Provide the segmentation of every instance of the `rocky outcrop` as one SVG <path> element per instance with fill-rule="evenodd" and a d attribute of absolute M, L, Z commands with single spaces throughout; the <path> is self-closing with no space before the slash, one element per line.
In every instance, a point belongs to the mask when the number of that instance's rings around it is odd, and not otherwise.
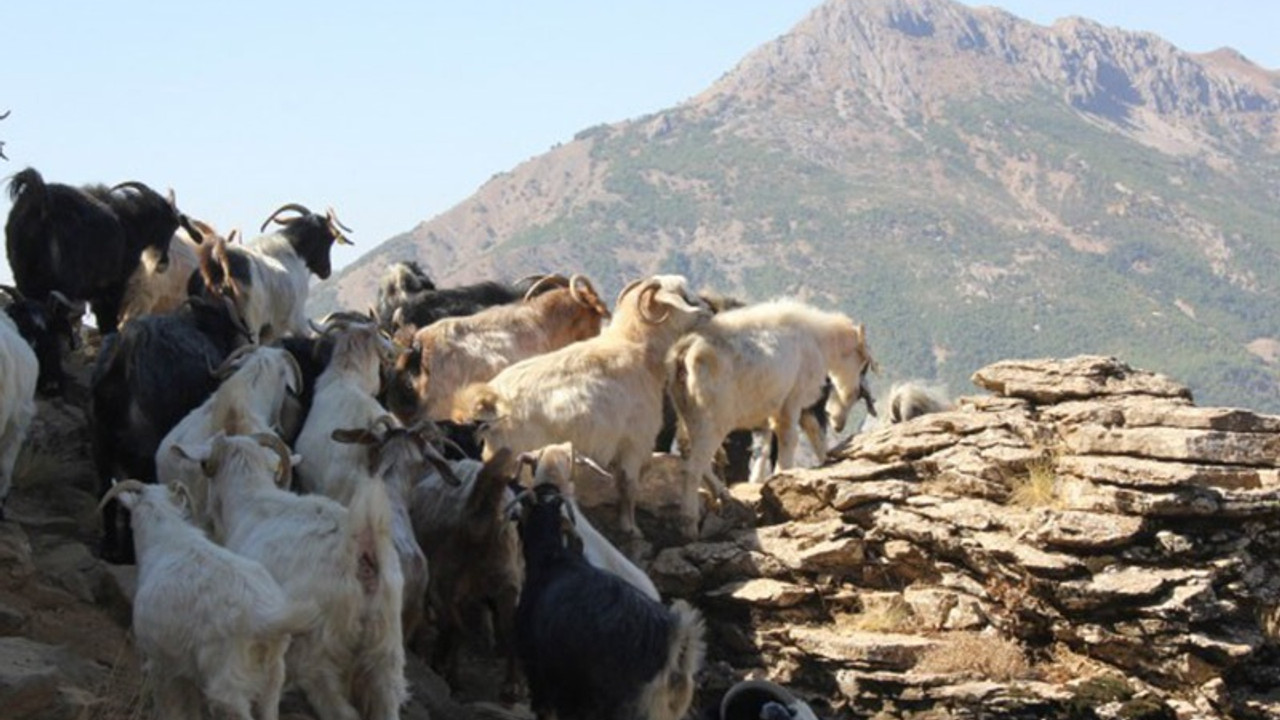
<path fill-rule="evenodd" d="M 1163 376 L 1132 369 L 1112 358 L 1000 362 L 976 372 L 973 381 L 993 395 L 961 399 L 956 409 L 852 438 L 836 449 L 826 467 L 774 476 L 755 502 L 763 526 L 660 552 L 650 568 L 662 591 L 695 597 L 708 616 L 714 658 L 724 678 L 756 673 L 809 693 L 841 717 L 889 716 L 1016 718 L 1075 717 L 1181 718 L 1278 717 L 1280 704 L 1266 694 L 1280 679 L 1276 624 L 1280 617 L 1280 417 L 1194 405 L 1185 389 Z"/>

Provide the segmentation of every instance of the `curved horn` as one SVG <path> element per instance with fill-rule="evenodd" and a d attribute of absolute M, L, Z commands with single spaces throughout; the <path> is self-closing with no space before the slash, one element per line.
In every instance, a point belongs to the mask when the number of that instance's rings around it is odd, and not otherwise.
<path fill-rule="evenodd" d="M 292 485 L 292 455 L 288 446 L 275 433 L 256 433 L 250 436 L 256 442 L 262 446 L 275 451 L 279 457 L 280 466 L 277 470 L 275 480 L 277 487 L 288 488 Z"/>
<path fill-rule="evenodd" d="M 281 213 L 292 210 L 298 212 L 302 215 L 307 215 L 312 214 L 310 210 L 301 204 L 295 203 L 289 203 L 278 208 L 265 220 L 260 229 L 260 232 L 265 232 L 267 226 L 274 220 L 279 224 L 286 225 L 296 220 L 297 218 L 283 220 L 279 220 L 278 217 Z"/>
<path fill-rule="evenodd" d="M 113 192 L 120 189 L 133 189 L 140 192 L 151 193 L 155 192 L 148 186 L 138 181 L 125 181 L 111 187 L 110 191 Z"/>
<path fill-rule="evenodd" d="M 354 232 L 351 228 L 342 223 L 337 217 L 336 212 L 331 205 L 327 209 L 326 216 L 331 223 L 344 232 Z"/>
<path fill-rule="evenodd" d="M 637 300 L 640 317 L 646 322 L 656 325 L 665 322 L 668 318 L 671 312 L 669 308 L 661 316 L 656 316 L 652 314 L 649 306 L 652 302 L 661 288 L 660 282 L 652 281 L 639 292 Z"/>
<path fill-rule="evenodd" d="M 543 276 L 532 285 L 525 294 L 523 300 L 526 302 L 537 296 L 546 287 L 569 287 L 570 281 L 563 276 L 558 274 L 552 274 Z"/>
<path fill-rule="evenodd" d="M 630 282 L 621 290 L 615 302 L 615 306 L 619 305 L 623 297 L 634 288 L 645 281 L 642 279 L 638 279 Z"/>
<path fill-rule="evenodd" d="M 21 292 L 11 285 L 0 285 L 0 292 L 7 294 L 16 302 L 19 302 L 25 299 Z"/>
<path fill-rule="evenodd" d="M 138 480 L 134 479 L 127 479 L 123 481 L 113 481 L 113 484 L 102 497 L 98 506 L 98 511 L 101 512 L 108 502 L 114 499 L 123 492 L 133 491 L 142 492 L 145 488 L 145 484 Z"/>
<path fill-rule="evenodd" d="M 597 312 L 606 320 L 612 316 L 609 310 L 600 299 L 598 294 L 590 282 L 584 275 L 574 274 L 570 280 L 570 289 L 571 297 L 580 304 Z"/>
<path fill-rule="evenodd" d="M 233 228 L 230 232 L 226 240 L 227 244 L 232 244 L 236 242 L 239 238 L 240 232 L 238 228 Z"/>

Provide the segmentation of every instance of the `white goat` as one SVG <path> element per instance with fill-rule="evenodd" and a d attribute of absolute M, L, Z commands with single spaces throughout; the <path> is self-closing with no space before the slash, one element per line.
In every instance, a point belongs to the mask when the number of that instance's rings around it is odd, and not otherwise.
<path fill-rule="evenodd" d="M 663 359 L 680 336 L 710 316 L 709 310 L 688 288 L 683 276 L 657 276 L 630 284 L 618 295 L 613 322 L 598 336 L 517 363 L 500 372 L 493 380 L 460 393 L 455 419 L 482 421 L 486 457 L 492 457 L 499 448 L 508 448 L 515 454 L 532 451 L 553 443 L 568 441 L 580 452 L 609 466 L 619 487 L 620 529 L 634 539 L 641 535 L 635 523 L 635 493 L 641 467 L 650 454 L 662 422 L 662 404 L 666 373 Z"/>
<path fill-rule="evenodd" d="M 176 451 L 201 464 L 210 479 L 209 502 L 217 537 L 227 549 L 262 563 L 292 600 L 312 599 L 320 608 L 321 620 L 313 630 L 295 638 L 286 656 L 288 677 L 301 688 L 322 720 L 394 720 L 407 696 L 401 623 L 403 581 L 391 534 L 392 515 L 382 483 L 364 483 L 353 498 L 350 510 L 325 497 L 296 495 L 280 488 L 288 485 L 294 458 L 277 435 L 231 436 L 217 435 L 201 447 L 178 446 Z"/>
<path fill-rule="evenodd" d="M 324 280 L 331 274 L 330 249 L 333 243 L 351 244 L 342 232 L 347 229 L 337 219 L 331 207 L 323 217 L 297 204 L 288 204 L 276 210 L 263 224 L 262 231 L 273 221 L 284 226 L 280 231 L 260 236 L 243 246 L 230 246 L 219 240 L 200 244 L 199 265 L 206 288 L 211 292 L 232 298 L 253 335 L 254 342 L 264 343 L 283 336 L 307 334 L 308 328 L 305 312 L 310 273 Z M 299 215 L 280 218 L 283 212 L 295 212 Z"/>
<path fill-rule="evenodd" d="M 673 401 L 689 441 L 683 507 L 686 521 L 698 521 L 698 484 L 705 478 L 720 492 L 725 492 L 712 470 L 715 451 L 735 428 L 756 428 L 766 423 L 779 440 L 778 468 L 794 467 L 800 413 L 820 397 L 825 377 L 831 377 L 833 386 L 826 411 L 840 426 L 861 394 L 864 373 L 874 364 L 865 342 L 865 329 L 842 314 L 825 312 L 796 301 L 780 300 L 722 312 L 675 344 L 668 359 Z"/>
<path fill-rule="evenodd" d="M 331 439 L 334 430 L 367 428 L 385 415 L 394 426 L 400 423 L 391 418 L 375 397 L 380 389 L 383 360 L 389 358 L 391 347 L 374 325 L 337 321 L 325 330 L 335 338 L 332 359 L 317 379 L 311 407 L 294 446 L 303 459 L 297 470 L 299 485 L 304 491 L 322 494 L 348 505 L 362 478 L 367 476 L 367 449 L 359 444 L 336 443 Z"/>
<path fill-rule="evenodd" d="M 417 331 L 413 338 L 413 348 L 398 363 L 401 373 L 407 376 L 414 389 L 422 417 L 433 420 L 449 420 L 457 392 L 472 384 L 489 380 L 505 368 L 523 359 L 546 353 L 578 341 L 599 335 L 603 321 L 611 316 L 588 280 L 575 274 L 565 287 L 539 293 L 546 286 L 565 282 L 563 276 L 547 276 L 531 287 L 522 302 L 490 307 L 472 315 L 442 319 Z"/>
<path fill-rule="evenodd" d="M 520 457 L 520 461 L 533 467 L 533 486 L 548 483 L 557 487 L 573 514 L 574 527 L 582 543 L 583 554 L 589 564 L 600 569 L 613 573 L 636 587 L 653 600 L 660 600 L 660 594 L 648 575 L 609 542 L 589 521 L 574 498 L 575 487 L 572 478 L 576 469 L 583 468 L 598 475 L 603 479 L 612 479 L 611 475 L 590 459 L 576 454 L 571 443 L 562 443 L 546 447 L 535 453 L 525 453 Z"/>
<path fill-rule="evenodd" d="M 168 719 L 199 720 L 202 707 L 213 704 L 240 720 L 250 720 L 253 704 L 262 720 L 275 720 L 285 676 L 285 655 L 291 636 L 307 632 L 319 622 L 319 608 L 309 599 L 291 603 L 278 583 L 261 564 L 215 544 L 185 519 L 179 504 L 189 499 L 182 487 L 148 484 L 129 479 L 110 488 L 101 502 L 116 498 L 130 511 L 138 562 L 137 589 L 133 604 L 133 634 L 154 688 L 156 717 Z"/>
<path fill-rule="evenodd" d="M 0 519 L 3 519 L 3 504 L 9 492 L 18 455 L 23 445 L 36 411 L 35 395 L 39 370 L 37 358 L 32 348 L 20 334 L 17 327 L 4 310 L 0 307 Z"/>
<path fill-rule="evenodd" d="M 196 445 L 207 441 L 219 432 L 231 435 L 248 435 L 267 432 L 279 432 L 282 411 L 288 393 L 300 393 L 302 380 L 300 368 L 291 354 L 282 348 L 250 346 L 241 347 L 232 353 L 214 373 L 225 380 L 205 402 L 185 416 L 162 440 L 155 456 L 157 481 L 163 484 L 176 483 L 186 488 L 193 500 L 193 518 L 198 526 L 211 530 L 210 519 L 206 510 L 207 480 L 198 465 L 173 452 L 174 447 L 180 445 Z"/>
<path fill-rule="evenodd" d="M 402 631 L 407 642 L 413 640 L 424 620 L 429 578 L 427 559 L 416 538 L 409 511 L 410 496 L 413 488 L 420 479 L 433 472 L 440 474 L 446 482 L 459 483 L 450 466 L 433 444 L 441 439 L 440 431 L 430 422 L 416 424 L 410 428 L 395 427 L 391 416 L 382 416 L 367 428 L 338 429 L 333 432 L 333 440 L 342 443 L 354 443 L 367 447 L 369 476 L 385 483 L 392 514 L 392 535 L 404 580 L 402 616 Z"/>

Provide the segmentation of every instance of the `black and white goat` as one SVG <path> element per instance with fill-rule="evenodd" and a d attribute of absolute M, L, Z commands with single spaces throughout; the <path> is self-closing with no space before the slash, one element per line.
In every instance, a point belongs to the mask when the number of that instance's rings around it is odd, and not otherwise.
<path fill-rule="evenodd" d="M 115 331 L 127 280 L 139 264 L 143 250 L 154 250 L 159 268 L 168 264 L 168 243 L 185 218 L 167 199 L 140 182 L 125 182 L 111 188 L 97 184 L 81 188 L 55 183 L 46 183 L 36 169 L 28 168 L 14 175 L 8 188 L 13 202 L 6 225 L 6 250 L 17 288 L 28 297 L 41 300 L 56 290 L 71 299 L 89 301 L 99 329 L 105 333 Z"/>
<path fill-rule="evenodd" d="M 517 647 L 531 693 L 531 706 L 537 717 L 561 720 L 678 720 L 688 711 L 694 694 L 694 677 L 701 665 L 705 651 L 703 621 L 698 611 L 679 599 L 668 609 L 620 577 L 590 565 L 583 556 L 569 508 L 554 485 L 539 485 L 525 495 L 519 523 L 526 575 L 517 611 Z"/>
<path fill-rule="evenodd" d="M 444 288 L 438 288 L 415 262 L 401 262 L 393 265 L 385 272 L 380 282 L 376 308 L 379 322 L 384 329 L 393 330 L 408 326 L 422 328 L 444 318 L 468 316 L 490 307 L 516 302 L 525 296 L 544 275 L 530 275 L 511 284 L 492 281 L 484 281 L 468 285 Z"/>
<path fill-rule="evenodd" d="M 219 383 L 211 371 L 220 366 L 226 357 L 246 340 L 246 330 L 229 302 L 191 298 L 176 313 L 137 318 L 119 332 L 106 336 L 92 372 L 90 414 L 94 461 L 103 495 L 109 489 L 111 478 L 130 477 L 153 483 L 156 478 L 155 455 L 164 436 L 212 393 Z M 132 561 L 133 553 L 127 523 L 118 514 L 117 503 L 111 502 L 104 508 L 103 558 L 120 562 Z"/>
<path fill-rule="evenodd" d="M 332 207 L 322 216 L 298 204 L 288 204 L 276 210 L 261 226 L 263 233 L 272 221 L 284 227 L 279 230 L 259 237 L 242 246 L 235 246 L 216 240 L 200 245 L 200 275 L 192 277 L 189 289 L 192 295 L 208 293 L 230 298 L 234 301 L 256 341 L 262 343 L 284 336 L 308 334 L 305 310 L 310 274 L 326 280 L 331 274 L 330 250 L 333 244 L 352 244 L 343 233 L 351 231 L 338 220 Z"/>

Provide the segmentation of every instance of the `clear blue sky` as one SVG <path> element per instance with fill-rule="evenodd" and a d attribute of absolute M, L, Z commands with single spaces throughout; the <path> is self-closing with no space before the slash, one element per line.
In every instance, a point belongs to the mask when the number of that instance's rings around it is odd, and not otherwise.
<path fill-rule="evenodd" d="M 354 232 L 355 247 L 335 254 L 335 267 L 465 199 L 486 180 L 596 124 L 621 120 L 669 107 L 701 91 L 754 48 L 784 33 L 820 3 L 815 0 L 652 0 L 605 3 L 585 0 L 413 2 L 248 2 L 192 3 L 164 1 L 72 2 L 7 3 L 0 26 L 0 108 L 13 110 L 0 129 L 10 163 L 0 165 L 3 176 L 32 164 L 51 180 L 73 183 L 138 179 L 160 188 L 174 187 L 183 210 L 223 228 L 252 231 L 275 206 L 294 200 L 319 209 L 331 203 Z M 1221 0 L 1215 3 L 1142 0 L 1022 0 L 989 3 L 1041 24 L 1074 14 L 1129 29 L 1153 31 L 1191 52 L 1231 45 L 1265 67 L 1280 68 L 1280 4 L 1266 0 Z M 7 264 L 0 261 L 0 281 L 9 281 Z"/>

